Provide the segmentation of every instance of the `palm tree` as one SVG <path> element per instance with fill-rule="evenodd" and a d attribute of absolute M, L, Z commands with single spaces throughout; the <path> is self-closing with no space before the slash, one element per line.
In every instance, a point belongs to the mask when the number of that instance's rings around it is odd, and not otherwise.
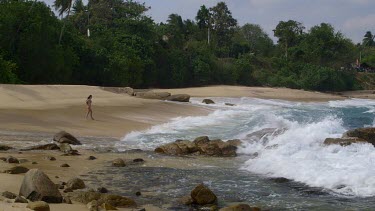
<path fill-rule="evenodd" d="M 364 34 L 363 45 L 368 46 L 375 46 L 375 35 L 372 35 L 371 31 L 367 31 L 365 35 Z"/>
<path fill-rule="evenodd" d="M 66 20 L 65 20 L 62 28 L 60 33 L 59 42 L 60 45 L 62 38 L 65 27 L 67 18 L 69 17 L 72 4 L 72 0 L 55 0 L 54 5 L 55 9 L 59 12 L 59 16 L 61 16 L 61 18 L 66 11 L 67 13 L 67 14 L 65 18 Z"/>

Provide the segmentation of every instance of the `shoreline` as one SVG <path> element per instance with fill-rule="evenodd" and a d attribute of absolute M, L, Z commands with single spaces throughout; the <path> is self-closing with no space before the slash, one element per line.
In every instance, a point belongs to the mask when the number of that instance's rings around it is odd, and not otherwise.
<path fill-rule="evenodd" d="M 157 100 L 150 100 L 133 97 L 123 94 L 106 91 L 99 87 L 67 85 L 0 85 L 0 137 L 0 143 L 12 146 L 12 140 L 16 140 L 18 136 L 24 136 L 16 143 L 22 143 L 16 147 L 23 145 L 22 141 L 28 140 L 40 144 L 41 140 L 52 139 L 53 135 L 61 130 L 65 130 L 78 138 L 91 137 L 98 139 L 112 138 L 117 140 L 123 137 L 128 133 L 134 131 L 144 130 L 156 125 L 168 122 L 170 119 L 181 116 L 199 116 L 209 114 L 211 110 L 200 106 L 194 106 L 188 103 L 176 103 Z M 30 168 L 38 168 L 44 171 L 53 182 L 66 181 L 74 176 L 84 175 L 91 171 L 104 168 L 108 163 L 117 158 L 125 158 L 124 153 L 100 152 L 95 152 L 91 150 L 79 149 L 81 156 L 60 156 L 61 152 L 47 151 L 34 151 L 18 153 L 18 150 L 7 152 L 0 151 L 0 157 L 12 156 L 30 161 L 20 165 Z M 333 100 L 344 100 L 351 96 L 368 96 L 375 97 L 372 91 L 360 92 L 349 92 L 339 95 L 282 88 L 249 87 L 229 86 L 212 86 L 206 87 L 175 89 L 155 89 L 154 92 L 169 92 L 173 94 L 188 94 L 194 97 L 251 97 L 265 99 L 276 99 L 306 102 L 319 102 Z M 24 174 L 12 175 L 0 173 L 0 181 L 7 185 L 0 186 L 0 192 L 7 191 L 18 193 Z M 51 204 L 51 210 L 87 210 L 86 205 L 76 203 L 72 204 Z M 84 117 L 86 111 L 84 100 L 89 94 L 93 94 L 93 108 L 95 121 L 87 120 Z M 13 210 L 25 210 L 25 204 L 15 204 L 0 200 L 0 209 Z M 9 167 L 15 165 L 0 162 L 0 170 L 4 170 Z M 43 158 L 48 155 L 56 156 L 57 160 L 52 162 Z M 90 161 L 85 159 L 90 155 L 96 156 L 98 160 Z M 142 206 L 150 210 L 163 210 L 154 206 Z M 58 167 L 63 163 L 67 163 L 72 166 L 68 168 Z M 31 161 L 37 161 L 38 165 L 32 165 Z M 180 165 L 185 162 L 179 159 Z M 159 162 L 159 158 L 152 162 Z M 175 167 L 179 163 L 170 165 Z M 28 133 L 32 134 L 26 139 Z"/>

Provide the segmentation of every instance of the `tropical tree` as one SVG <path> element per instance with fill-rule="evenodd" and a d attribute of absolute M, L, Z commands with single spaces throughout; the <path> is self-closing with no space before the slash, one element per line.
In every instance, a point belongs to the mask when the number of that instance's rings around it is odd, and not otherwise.
<path fill-rule="evenodd" d="M 363 45 L 366 46 L 375 46 L 375 35 L 373 35 L 371 31 L 367 31 L 365 35 L 364 34 Z"/>
<path fill-rule="evenodd" d="M 285 57 L 287 60 L 288 56 L 288 48 L 289 48 L 297 44 L 299 40 L 300 36 L 305 28 L 302 24 L 302 23 L 292 20 L 291 20 L 284 22 L 285 21 L 280 21 L 279 23 L 273 31 L 274 31 L 274 36 L 278 38 L 278 42 L 284 49 L 285 53 Z"/>
<path fill-rule="evenodd" d="M 237 25 L 237 20 L 232 17 L 232 14 L 227 5 L 225 2 L 219 2 L 217 5 L 211 8 L 210 9 L 212 16 L 212 24 L 211 22 L 214 31 L 217 37 L 217 42 L 219 47 L 222 47 L 227 45 L 230 43 L 230 39 L 234 32 L 235 28 Z"/>
<path fill-rule="evenodd" d="M 55 0 L 54 5 L 55 9 L 59 12 L 59 16 L 63 17 L 63 14 L 66 13 L 67 13 L 63 26 L 62 26 L 59 38 L 59 44 L 61 44 L 61 42 L 64 31 L 66 24 L 66 22 L 70 14 L 71 9 L 72 5 L 72 0 Z"/>

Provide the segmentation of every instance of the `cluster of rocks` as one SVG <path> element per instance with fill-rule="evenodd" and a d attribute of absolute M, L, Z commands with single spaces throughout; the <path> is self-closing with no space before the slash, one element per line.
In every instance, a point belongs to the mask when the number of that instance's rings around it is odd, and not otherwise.
<path fill-rule="evenodd" d="M 216 195 L 207 187 L 203 184 L 200 184 L 194 188 L 191 192 L 190 195 L 185 196 L 179 199 L 179 203 L 190 206 L 195 206 L 206 208 L 210 210 L 218 210 L 217 206 L 217 202 L 218 200 Z M 236 205 L 231 205 L 231 206 L 220 209 L 220 211 L 260 211 L 261 209 L 257 207 L 251 207 L 250 205 L 246 204 L 234 204 Z"/>
<path fill-rule="evenodd" d="M 65 203 L 70 204 L 74 201 L 86 204 L 89 210 L 96 211 L 100 210 L 100 208 L 106 210 L 116 210 L 116 207 L 127 208 L 132 208 L 137 206 L 136 202 L 129 198 L 112 194 L 107 194 L 108 190 L 106 188 L 100 187 L 95 191 L 87 188 L 83 180 L 77 178 L 73 178 L 66 182 L 62 182 L 58 184 L 53 183 L 49 177 L 42 171 L 38 169 L 30 169 L 25 175 L 18 195 L 7 191 L 0 193 L 2 197 L 13 200 L 14 203 L 28 203 L 27 208 L 34 210 L 50 211 L 49 203 Z M 63 190 L 61 194 L 59 189 Z M 85 191 L 81 190 L 85 189 Z"/>
<path fill-rule="evenodd" d="M 225 142 L 219 139 L 214 140 L 210 140 L 208 136 L 197 137 L 194 141 L 182 140 L 176 140 L 175 142 L 160 146 L 155 149 L 155 152 L 158 153 L 170 155 L 175 155 L 179 156 L 184 155 L 200 155 L 222 157 L 230 157 L 237 156 L 236 150 L 239 145 L 241 145 L 241 141 L 237 139 L 233 140 L 229 140 Z"/>
<path fill-rule="evenodd" d="M 325 145 L 329 145 L 336 144 L 342 146 L 346 146 L 350 145 L 354 143 L 369 143 L 375 146 L 375 128 L 358 128 L 356 129 L 350 130 L 343 134 L 344 135 L 340 138 L 326 138 L 324 142 Z"/>
<path fill-rule="evenodd" d="M 147 99 L 154 99 L 171 101 L 182 102 L 189 102 L 190 98 L 190 95 L 185 94 L 181 94 L 171 95 L 171 93 L 165 92 L 160 92 L 148 91 L 146 92 L 136 92 L 135 95 L 137 97 Z"/>

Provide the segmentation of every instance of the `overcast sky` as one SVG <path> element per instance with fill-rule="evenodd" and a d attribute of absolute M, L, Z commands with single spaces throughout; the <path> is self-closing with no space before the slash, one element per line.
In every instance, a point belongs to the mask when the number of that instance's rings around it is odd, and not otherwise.
<path fill-rule="evenodd" d="M 366 31 L 371 31 L 375 34 L 375 0 L 224 0 L 232 12 L 233 17 L 237 19 L 240 25 L 247 23 L 255 23 L 261 25 L 264 30 L 273 38 L 272 31 L 280 20 L 286 21 L 290 19 L 302 22 L 307 29 L 315 25 L 325 22 L 331 23 L 335 28 L 345 34 L 346 37 L 350 38 L 356 43 L 361 41 Z M 185 19 L 194 19 L 200 6 L 204 4 L 209 7 L 216 5 L 220 0 L 137 0 L 140 2 L 145 2 L 147 6 L 151 6 L 151 10 L 147 13 L 157 22 L 165 22 L 169 14 L 176 13 L 180 15 Z M 54 0 L 44 0 L 48 3 Z"/>

